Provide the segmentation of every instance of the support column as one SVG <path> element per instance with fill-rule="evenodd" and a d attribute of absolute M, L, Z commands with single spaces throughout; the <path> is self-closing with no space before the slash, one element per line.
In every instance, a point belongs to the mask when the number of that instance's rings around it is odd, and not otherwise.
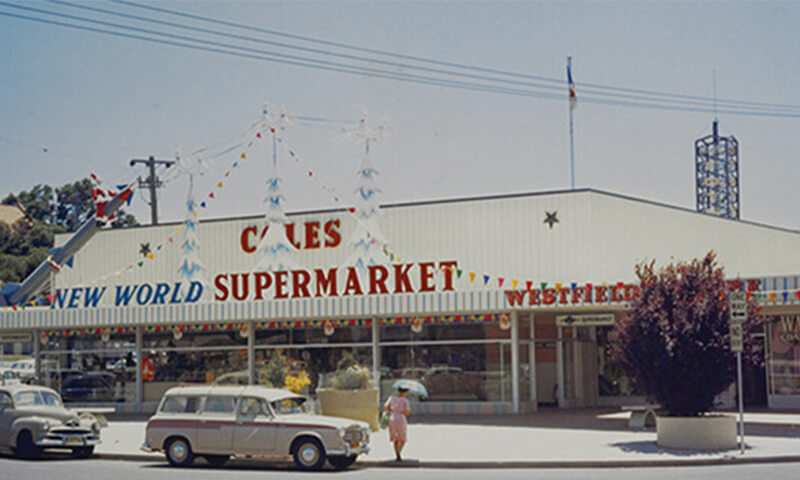
<path fill-rule="evenodd" d="M 520 410 L 519 405 L 520 398 L 519 391 L 519 329 L 518 312 L 515 311 L 511 313 L 511 367 L 512 395 L 513 413 L 518 414 Z"/>
<path fill-rule="evenodd" d="M 531 411 L 534 412 L 538 410 L 538 400 L 536 378 L 535 335 L 535 314 L 531 312 L 529 322 L 530 342 L 528 346 L 530 394 L 531 404 Z"/>
<path fill-rule="evenodd" d="M 256 385 L 255 376 L 255 338 L 256 340 L 255 323 L 252 321 L 246 321 L 248 337 L 247 336 L 248 343 L 247 347 L 248 357 L 248 385 Z"/>
<path fill-rule="evenodd" d="M 143 361 L 142 348 L 143 344 L 142 331 L 142 326 L 136 326 L 135 333 L 136 372 L 136 381 L 135 404 L 135 412 L 142 412 L 143 392 L 142 365 Z"/>
<path fill-rule="evenodd" d="M 564 369 L 563 360 L 563 332 L 562 327 L 557 327 L 557 332 L 556 354 L 557 358 L 556 360 L 557 376 L 558 404 L 559 408 L 564 408 L 565 400 Z"/>
<path fill-rule="evenodd" d="M 34 354 L 34 375 L 36 379 L 41 383 L 39 384 L 44 384 L 44 380 L 45 380 L 42 376 L 41 346 L 41 334 L 39 330 L 34 329 L 32 332 L 32 339 Z"/>
<path fill-rule="evenodd" d="M 574 326 L 572 327 L 573 349 L 573 376 L 575 387 L 575 403 L 573 406 L 581 407 L 585 406 L 585 395 L 583 382 L 582 345 L 579 339 L 578 332 L 578 327 Z"/>
<path fill-rule="evenodd" d="M 380 345 L 380 319 L 376 317 L 371 320 L 372 359 L 372 370 L 373 382 L 376 388 L 380 390 Z M 379 392 L 380 397 L 380 391 Z"/>

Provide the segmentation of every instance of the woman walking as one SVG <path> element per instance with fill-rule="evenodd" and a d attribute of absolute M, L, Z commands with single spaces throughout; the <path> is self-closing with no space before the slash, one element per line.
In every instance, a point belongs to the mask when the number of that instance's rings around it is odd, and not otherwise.
<path fill-rule="evenodd" d="M 407 440 L 407 421 L 406 417 L 410 412 L 410 403 L 406 397 L 408 390 L 404 388 L 398 388 L 398 394 L 390 397 L 384 405 L 384 409 L 389 412 L 389 423 L 388 425 L 390 437 L 390 442 L 393 443 L 397 461 L 402 461 L 401 454 Z"/>

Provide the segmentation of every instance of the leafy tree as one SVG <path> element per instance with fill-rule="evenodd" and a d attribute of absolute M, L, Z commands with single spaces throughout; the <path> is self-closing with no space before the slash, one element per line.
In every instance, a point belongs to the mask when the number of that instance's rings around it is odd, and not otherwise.
<path fill-rule="evenodd" d="M 723 268 L 717 265 L 715 253 L 710 252 L 701 260 L 696 259 L 688 263 L 670 264 L 656 271 L 655 262 L 637 264 L 635 271 L 640 281 L 641 296 L 634 301 L 629 315 L 614 326 L 618 339 L 612 350 L 613 358 L 623 366 L 637 387 L 649 400 L 659 403 L 669 416 L 695 416 L 711 410 L 716 395 L 725 390 L 736 378 L 735 355 L 730 348 L 728 303 Z M 764 318 L 758 315 L 755 303 L 750 299 L 748 309 L 748 320 L 744 325 L 744 360 L 757 363 L 763 361 L 763 350 L 760 342 L 754 341 L 754 335 L 763 329 Z"/>

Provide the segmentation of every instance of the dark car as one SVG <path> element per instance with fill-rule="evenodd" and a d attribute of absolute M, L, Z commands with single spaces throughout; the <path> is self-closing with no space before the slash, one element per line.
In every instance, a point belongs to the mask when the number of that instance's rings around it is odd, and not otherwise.
<path fill-rule="evenodd" d="M 62 398 L 65 403 L 85 402 L 113 402 L 113 388 L 107 380 L 105 376 L 94 374 L 86 374 L 81 376 L 74 376 L 65 380 L 61 389 L 61 394 Z"/>

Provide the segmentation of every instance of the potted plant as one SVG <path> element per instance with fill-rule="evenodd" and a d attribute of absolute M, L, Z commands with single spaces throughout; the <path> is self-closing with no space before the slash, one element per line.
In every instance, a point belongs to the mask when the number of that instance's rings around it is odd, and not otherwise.
<path fill-rule="evenodd" d="M 714 252 L 709 252 L 703 259 L 670 264 L 657 270 L 654 261 L 637 265 L 635 271 L 640 282 L 641 296 L 633 301 L 628 315 L 615 325 L 618 340 L 612 348 L 612 355 L 625 369 L 636 386 L 649 400 L 661 406 L 656 420 L 657 442 L 661 447 L 700 450 L 720 450 L 736 448 L 736 425 L 734 416 L 711 414 L 715 397 L 729 387 L 736 379 L 736 357 L 730 348 L 728 300 L 723 268 L 718 265 Z M 748 320 L 744 325 L 744 360 L 758 363 L 763 357 L 763 345 L 753 340 L 753 335 L 762 329 L 764 319 L 758 315 L 755 303 L 751 298 L 748 302 Z"/>
<path fill-rule="evenodd" d="M 336 370 L 323 378 L 317 391 L 317 397 L 323 415 L 335 416 L 359 420 L 367 422 L 374 431 L 378 431 L 379 401 L 378 390 L 372 385 L 370 371 L 358 363 L 351 353 L 345 352 L 337 364 Z"/>

